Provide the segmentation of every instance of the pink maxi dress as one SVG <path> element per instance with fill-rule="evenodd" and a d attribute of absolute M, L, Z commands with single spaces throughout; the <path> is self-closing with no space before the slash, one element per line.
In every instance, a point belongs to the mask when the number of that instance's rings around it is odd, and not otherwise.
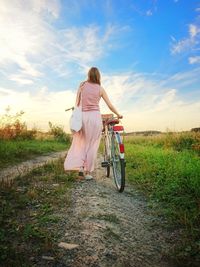
<path fill-rule="evenodd" d="M 102 121 L 99 107 L 100 95 L 100 85 L 92 83 L 85 82 L 82 87 L 81 94 L 82 100 L 82 104 L 83 124 L 82 129 L 78 132 L 74 133 L 72 143 L 64 163 L 64 170 L 79 170 L 82 166 L 85 170 L 90 172 L 94 170 L 94 166 L 101 137 L 102 127 Z"/>

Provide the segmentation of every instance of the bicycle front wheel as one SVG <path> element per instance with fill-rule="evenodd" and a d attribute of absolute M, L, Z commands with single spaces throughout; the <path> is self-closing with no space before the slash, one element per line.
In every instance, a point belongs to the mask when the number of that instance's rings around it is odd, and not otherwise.
<path fill-rule="evenodd" d="M 116 140 L 114 134 L 112 137 L 112 166 L 114 179 L 117 189 L 119 192 L 123 192 L 124 191 L 125 183 L 125 164 L 124 159 L 120 157 L 119 145 L 118 144 Z"/>

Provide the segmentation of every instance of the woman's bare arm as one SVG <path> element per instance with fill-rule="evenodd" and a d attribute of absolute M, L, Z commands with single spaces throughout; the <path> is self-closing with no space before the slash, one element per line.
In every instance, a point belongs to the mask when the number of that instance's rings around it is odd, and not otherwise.
<path fill-rule="evenodd" d="M 80 100 L 81 88 L 80 86 L 77 92 L 76 99 L 75 106 L 79 106 L 80 102 Z"/>
<path fill-rule="evenodd" d="M 111 111 L 116 114 L 119 118 L 123 118 L 123 116 L 119 114 L 115 107 L 114 107 L 109 99 L 107 94 L 105 90 L 102 88 L 101 89 L 101 95 L 104 100 Z"/>
<path fill-rule="evenodd" d="M 85 80 L 83 83 L 82 81 L 77 92 L 75 106 L 79 106 L 80 105 L 81 93 L 82 88 L 85 83 Z"/>

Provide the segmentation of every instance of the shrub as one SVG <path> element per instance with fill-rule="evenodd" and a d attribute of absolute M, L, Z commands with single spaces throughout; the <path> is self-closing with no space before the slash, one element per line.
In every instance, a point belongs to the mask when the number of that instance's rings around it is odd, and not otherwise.
<path fill-rule="evenodd" d="M 70 142 L 70 135 L 65 132 L 62 126 L 57 125 L 53 125 L 50 121 L 49 124 L 49 129 L 50 127 L 49 133 L 54 136 L 55 140 L 59 141 L 60 142 L 66 142 L 66 143 Z"/>
<path fill-rule="evenodd" d="M 27 126 L 25 122 L 21 122 L 22 115 L 25 113 L 22 111 L 16 113 L 16 114 L 12 115 L 10 114 L 10 110 L 9 106 L 6 110 L 6 113 L 0 117 L 0 139 L 3 140 L 27 140 L 31 140 L 35 138 L 36 131 L 35 129 L 29 130 L 28 131 Z"/>
<path fill-rule="evenodd" d="M 163 143 L 163 146 L 168 148 L 171 147 L 175 150 L 177 151 L 190 150 L 194 150 L 198 152 L 198 153 L 200 152 L 199 148 L 200 142 L 200 133 L 190 132 L 184 132 L 180 133 L 167 133 L 164 139 L 160 141 Z"/>

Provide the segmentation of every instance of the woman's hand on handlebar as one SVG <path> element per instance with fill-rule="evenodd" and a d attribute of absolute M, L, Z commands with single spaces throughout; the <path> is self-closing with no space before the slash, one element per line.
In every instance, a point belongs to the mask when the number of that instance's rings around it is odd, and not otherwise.
<path fill-rule="evenodd" d="M 118 119 L 122 119 L 123 117 L 124 116 L 119 114 L 117 115 Z"/>

